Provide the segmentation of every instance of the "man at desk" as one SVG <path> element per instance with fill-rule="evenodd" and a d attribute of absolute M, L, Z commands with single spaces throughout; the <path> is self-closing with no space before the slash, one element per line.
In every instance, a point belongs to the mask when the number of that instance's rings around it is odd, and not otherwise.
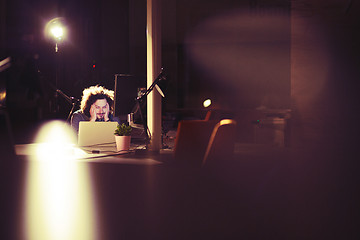
<path fill-rule="evenodd" d="M 105 88 L 101 86 L 95 85 L 97 86 L 92 86 L 83 90 L 83 94 L 80 106 L 80 109 L 73 113 L 71 120 L 71 125 L 77 134 L 79 127 L 79 122 L 82 121 L 116 121 L 112 114 L 113 109 L 114 97 L 114 91 Z"/>

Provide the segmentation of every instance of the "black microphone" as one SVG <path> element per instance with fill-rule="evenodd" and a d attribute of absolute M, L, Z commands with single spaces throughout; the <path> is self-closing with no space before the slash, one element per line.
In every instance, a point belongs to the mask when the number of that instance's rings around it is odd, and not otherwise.
<path fill-rule="evenodd" d="M 163 89 L 160 89 L 162 88 L 158 85 L 160 81 L 165 81 L 167 78 L 165 74 L 164 73 L 164 68 L 161 68 L 161 69 L 160 73 L 155 81 L 156 85 L 155 83 L 155 87 L 159 93 L 162 97 L 166 97 L 165 96 L 163 92 Z"/>
<path fill-rule="evenodd" d="M 160 73 L 158 77 L 159 81 L 166 80 L 167 78 L 167 77 L 164 72 L 164 68 L 161 68 L 161 69 Z"/>

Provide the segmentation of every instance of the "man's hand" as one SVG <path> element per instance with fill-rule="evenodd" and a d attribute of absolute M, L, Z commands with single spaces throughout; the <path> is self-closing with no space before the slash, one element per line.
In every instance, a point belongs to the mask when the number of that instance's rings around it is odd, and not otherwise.
<path fill-rule="evenodd" d="M 105 122 L 109 121 L 109 116 L 110 108 L 108 103 L 107 102 L 106 107 L 104 111 L 105 112 L 104 116 L 104 120 Z"/>
<path fill-rule="evenodd" d="M 97 118 L 96 110 L 94 104 L 93 104 L 90 109 L 90 121 L 95 122 Z"/>

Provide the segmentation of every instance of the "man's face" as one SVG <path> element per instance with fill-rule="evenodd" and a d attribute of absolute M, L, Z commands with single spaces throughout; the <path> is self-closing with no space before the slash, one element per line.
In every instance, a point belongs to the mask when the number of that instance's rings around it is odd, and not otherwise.
<path fill-rule="evenodd" d="M 99 99 L 92 105 L 94 106 L 97 119 L 103 119 L 105 115 L 105 113 L 109 112 L 109 107 L 106 99 Z"/>

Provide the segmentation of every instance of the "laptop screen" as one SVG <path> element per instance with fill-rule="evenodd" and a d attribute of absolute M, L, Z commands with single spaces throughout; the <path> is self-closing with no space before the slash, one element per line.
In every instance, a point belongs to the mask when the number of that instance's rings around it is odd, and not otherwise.
<path fill-rule="evenodd" d="M 79 123 L 78 142 L 78 146 L 92 146 L 110 144 L 114 144 L 115 142 L 115 138 L 114 133 L 118 123 L 116 122 L 96 122 L 82 121 Z"/>

